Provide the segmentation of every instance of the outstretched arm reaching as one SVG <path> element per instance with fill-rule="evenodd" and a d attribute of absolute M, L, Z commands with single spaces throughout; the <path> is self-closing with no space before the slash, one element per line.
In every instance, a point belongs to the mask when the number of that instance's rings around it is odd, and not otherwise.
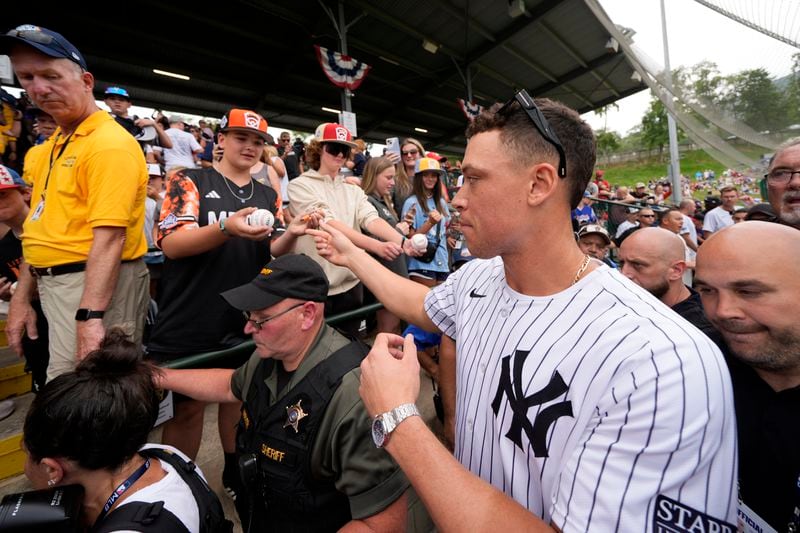
<path fill-rule="evenodd" d="M 430 289 L 424 286 L 397 275 L 385 268 L 365 251 L 357 247 L 341 232 L 327 224 L 321 224 L 322 230 L 307 230 L 307 234 L 314 236 L 319 255 L 333 263 L 350 269 L 389 311 L 406 321 L 430 331 L 439 331 L 424 311 L 424 299 Z M 406 241 L 405 246 L 410 248 L 410 242 Z"/>

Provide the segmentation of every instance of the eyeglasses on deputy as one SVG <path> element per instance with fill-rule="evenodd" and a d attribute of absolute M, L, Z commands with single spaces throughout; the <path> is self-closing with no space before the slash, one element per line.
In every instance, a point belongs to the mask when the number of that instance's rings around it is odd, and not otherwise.
<path fill-rule="evenodd" d="M 262 326 L 266 323 L 279 317 L 300 306 L 304 305 L 304 302 L 301 302 L 290 307 L 281 312 L 269 317 L 259 320 L 257 320 L 250 318 L 250 314 L 247 310 L 242 312 L 247 322 L 251 323 L 254 328 L 258 331 L 262 330 Z"/>

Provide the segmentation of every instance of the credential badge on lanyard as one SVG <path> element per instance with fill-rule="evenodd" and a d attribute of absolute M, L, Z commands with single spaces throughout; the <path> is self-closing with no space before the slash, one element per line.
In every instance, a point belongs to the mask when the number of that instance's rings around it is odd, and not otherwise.
<path fill-rule="evenodd" d="M 38 221 L 42 215 L 45 205 L 45 198 L 51 173 L 56 162 L 61 158 L 69 143 L 74 132 L 67 137 L 58 154 L 53 160 L 53 156 L 55 151 L 56 143 L 54 143 L 50 153 L 50 159 L 48 172 L 45 181 L 40 200 L 36 206 L 31 217 L 31 221 Z"/>

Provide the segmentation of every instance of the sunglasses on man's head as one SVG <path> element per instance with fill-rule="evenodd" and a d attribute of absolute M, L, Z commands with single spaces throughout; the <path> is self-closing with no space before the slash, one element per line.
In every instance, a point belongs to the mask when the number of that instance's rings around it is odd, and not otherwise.
<path fill-rule="evenodd" d="M 537 130 L 544 139 L 546 141 L 555 147 L 559 155 L 558 175 L 563 178 L 566 177 L 566 160 L 564 148 L 556 134 L 543 114 L 536 104 L 534 100 L 524 88 L 518 92 L 505 104 L 498 110 L 497 114 L 505 114 L 510 106 L 515 102 L 519 103 L 520 107 L 524 110 Z"/>
<path fill-rule="evenodd" d="M 50 44 L 54 39 L 52 35 L 36 30 L 29 29 L 25 30 L 12 29 L 6 33 L 7 36 L 20 38 L 41 44 Z"/>
<path fill-rule="evenodd" d="M 40 44 L 55 46 L 65 53 L 71 55 L 67 49 L 51 35 L 38 30 L 24 30 L 12 29 L 6 33 L 6 36 L 15 37 Z"/>
<path fill-rule="evenodd" d="M 346 158 L 350 156 L 351 147 L 343 144 L 337 143 L 325 143 L 324 148 L 326 152 L 333 156 L 341 155 Z"/>

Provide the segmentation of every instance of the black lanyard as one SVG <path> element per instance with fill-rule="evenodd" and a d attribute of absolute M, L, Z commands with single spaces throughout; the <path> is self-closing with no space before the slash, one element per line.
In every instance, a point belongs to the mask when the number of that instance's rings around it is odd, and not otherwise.
<path fill-rule="evenodd" d="M 105 517 L 114 504 L 147 470 L 150 466 L 150 460 L 146 459 L 144 463 L 124 481 L 115 489 L 109 497 L 102 511 L 94 524 L 99 524 Z"/>
<path fill-rule="evenodd" d="M 788 531 L 791 533 L 800 532 L 800 474 L 799 474 L 796 481 L 796 499 L 795 506 L 792 518 L 788 526 Z"/>
<path fill-rule="evenodd" d="M 46 195 L 48 185 L 50 176 L 55 163 L 60 159 L 67 147 L 69 143 L 74 132 L 69 135 L 56 156 L 55 161 L 53 158 L 56 146 L 56 141 L 51 150 L 49 160 L 49 167 L 48 171 L 42 192 L 41 198 L 44 199 Z"/>

